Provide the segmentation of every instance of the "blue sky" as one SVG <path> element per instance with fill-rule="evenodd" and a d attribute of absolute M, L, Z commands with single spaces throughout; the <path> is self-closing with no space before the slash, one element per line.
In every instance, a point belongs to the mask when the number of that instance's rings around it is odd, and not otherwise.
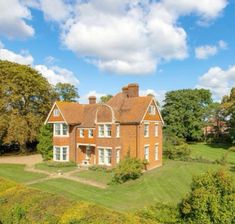
<path fill-rule="evenodd" d="M 191 0 L 187 1 L 181 0 L 177 1 L 169 0 L 154 1 L 140 0 L 91 0 L 85 1 L 51 0 L 0 0 L 0 59 L 4 59 L 30 65 L 38 70 L 53 84 L 59 81 L 69 82 L 77 86 L 81 97 L 81 101 L 85 102 L 88 95 L 114 94 L 120 90 L 122 86 L 132 82 L 140 83 L 141 94 L 153 93 L 161 102 L 166 91 L 185 88 L 207 88 L 211 90 L 214 98 L 218 100 L 232 88 L 235 84 L 235 0 L 228 1 L 224 0 L 203 0 L 199 1 Z"/>

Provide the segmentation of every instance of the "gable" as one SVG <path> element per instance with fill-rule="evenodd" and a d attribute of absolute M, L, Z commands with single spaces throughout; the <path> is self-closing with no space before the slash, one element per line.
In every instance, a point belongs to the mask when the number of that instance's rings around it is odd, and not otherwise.
<path fill-rule="evenodd" d="M 61 112 L 56 104 L 52 107 L 52 110 L 51 110 L 47 119 L 45 123 L 49 123 L 60 122 L 65 122 L 65 121 L 62 114 L 61 113 Z"/>
<path fill-rule="evenodd" d="M 152 100 L 152 101 L 148 107 L 144 117 L 143 120 L 156 121 L 161 121 L 163 122 L 161 115 L 158 109 L 154 100 Z"/>

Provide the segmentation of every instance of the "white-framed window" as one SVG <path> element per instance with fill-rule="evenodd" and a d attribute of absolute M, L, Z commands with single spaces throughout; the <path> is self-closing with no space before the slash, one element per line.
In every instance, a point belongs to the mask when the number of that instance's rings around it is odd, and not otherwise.
<path fill-rule="evenodd" d="M 119 123 L 116 127 L 116 137 L 119 138 L 120 136 L 120 127 Z"/>
<path fill-rule="evenodd" d="M 144 124 L 144 137 L 149 137 L 149 124 Z"/>
<path fill-rule="evenodd" d="M 148 109 L 148 113 L 152 115 L 155 115 L 156 113 L 156 107 L 154 105 L 150 105 Z"/>
<path fill-rule="evenodd" d="M 159 156 L 159 145 L 157 144 L 155 144 L 155 160 L 158 160 L 159 159 L 158 154 Z"/>
<path fill-rule="evenodd" d="M 158 137 L 158 131 L 159 127 L 157 123 L 155 125 L 155 137 Z"/>
<path fill-rule="evenodd" d="M 59 115 L 59 111 L 56 107 L 53 111 L 53 115 L 54 117 L 58 117 Z"/>
<path fill-rule="evenodd" d="M 88 129 L 88 136 L 89 138 L 93 138 L 94 135 L 93 130 L 94 129 Z"/>
<path fill-rule="evenodd" d="M 68 136 L 68 125 L 67 125 L 63 123 L 54 123 L 54 136 Z"/>
<path fill-rule="evenodd" d="M 147 146 L 144 146 L 144 159 L 148 161 L 149 161 L 149 145 L 145 145 Z"/>
<path fill-rule="evenodd" d="M 116 148 L 116 163 L 117 165 L 120 161 L 120 148 Z"/>
<path fill-rule="evenodd" d="M 100 124 L 98 127 L 98 136 L 101 137 L 111 137 L 111 126 L 112 128 L 111 124 Z"/>
<path fill-rule="evenodd" d="M 112 150 L 109 148 L 98 148 L 99 161 L 99 165 L 111 165 L 112 159 Z"/>
<path fill-rule="evenodd" d="M 69 161 L 69 146 L 54 146 L 53 155 L 54 162 L 55 161 Z"/>
<path fill-rule="evenodd" d="M 85 132 L 84 134 L 84 129 L 81 128 L 79 132 L 80 137 L 83 138 L 84 138 Z"/>

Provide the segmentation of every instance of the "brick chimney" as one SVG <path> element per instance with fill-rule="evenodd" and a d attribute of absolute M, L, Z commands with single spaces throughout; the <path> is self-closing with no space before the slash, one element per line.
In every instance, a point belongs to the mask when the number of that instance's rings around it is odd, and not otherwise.
<path fill-rule="evenodd" d="M 122 93 L 127 97 L 128 97 L 128 86 L 124 86 L 122 89 Z"/>
<path fill-rule="evenodd" d="M 128 97 L 138 97 L 139 95 L 139 85 L 136 83 L 130 83 L 132 84 L 128 84 L 127 89 L 128 87 Z"/>
<path fill-rule="evenodd" d="M 96 96 L 89 96 L 89 104 L 96 104 Z"/>

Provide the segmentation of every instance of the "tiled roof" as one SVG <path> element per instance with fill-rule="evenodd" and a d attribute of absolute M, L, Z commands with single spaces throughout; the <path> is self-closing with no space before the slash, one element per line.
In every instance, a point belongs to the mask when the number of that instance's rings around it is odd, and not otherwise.
<path fill-rule="evenodd" d="M 107 103 L 108 107 L 114 112 L 114 116 L 117 122 L 124 123 L 140 123 L 149 105 L 152 100 L 152 96 L 136 97 L 127 97 L 124 93 L 119 93 L 111 98 Z M 106 115 L 107 114 L 101 111 L 105 111 L 102 104 L 82 104 L 70 102 L 56 102 L 56 104 L 59 108 L 63 115 L 67 123 L 72 124 L 77 124 L 82 127 L 94 127 L 95 125 L 96 114 L 98 110 L 99 116 L 101 120 L 103 115 L 103 120 L 107 121 Z"/>

